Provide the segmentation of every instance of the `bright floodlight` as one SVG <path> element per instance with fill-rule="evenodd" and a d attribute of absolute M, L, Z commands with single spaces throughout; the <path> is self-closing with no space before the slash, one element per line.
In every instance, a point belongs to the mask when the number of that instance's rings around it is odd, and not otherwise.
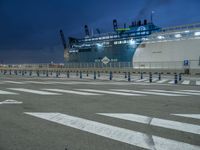
<path fill-rule="evenodd" d="M 200 32 L 195 32 L 194 36 L 195 35 L 196 36 L 200 36 Z"/>
<path fill-rule="evenodd" d="M 159 36 L 156 38 L 161 39 L 165 39 L 165 37 L 163 36 Z"/>
<path fill-rule="evenodd" d="M 129 41 L 130 46 L 131 45 L 135 45 L 136 43 L 136 41 L 132 39 L 130 40 Z"/>
<path fill-rule="evenodd" d="M 103 44 L 99 43 L 96 44 L 98 48 L 104 47 L 103 46 Z"/>
<path fill-rule="evenodd" d="M 177 38 L 181 38 L 182 37 L 181 34 L 176 34 L 175 37 Z"/>

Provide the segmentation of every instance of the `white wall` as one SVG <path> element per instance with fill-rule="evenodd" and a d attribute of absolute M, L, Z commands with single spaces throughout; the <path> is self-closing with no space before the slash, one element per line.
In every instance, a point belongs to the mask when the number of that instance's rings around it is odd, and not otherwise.
<path fill-rule="evenodd" d="M 198 63 L 200 55 L 200 39 L 191 39 L 189 40 L 170 41 L 164 42 L 165 41 L 153 43 L 147 43 L 146 42 L 145 47 L 139 46 L 136 51 L 134 56 L 133 57 L 133 64 L 135 68 L 141 67 L 145 67 L 145 68 L 149 67 L 160 68 L 158 67 L 172 68 L 176 68 L 183 67 L 183 61 L 186 60 L 196 60 L 194 63 L 194 61 L 190 63 L 190 68 L 194 68 L 199 67 L 200 70 L 200 66 L 198 66 Z M 148 63 L 151 62 L 151 65 Z M 159 63 L 154 63 L 157 62 Z"/>

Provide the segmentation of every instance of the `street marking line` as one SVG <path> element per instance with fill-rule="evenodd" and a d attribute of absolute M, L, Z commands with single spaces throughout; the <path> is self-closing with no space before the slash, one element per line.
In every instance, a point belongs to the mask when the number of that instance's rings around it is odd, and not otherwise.
<path fill-rule="evenodd" d="M 2 82 L 6 83 L 19 84 L 27 84 L 23 82 L 11 81 L 4 81 Z"/>
<path fill-rule="evenodd" d="M 200 94 L 200 93 L 196 93 L 188 92 L 184 91 L 186 92 L 177 91 L 173 91 L 159 90 L 153 90 L 145 89 L 148 91 L 158 92 L 169 93 L 181 94 L 190 95 L 195 95 L 199 96 Z"/>
<path fill-rule="evenodd" d="M 196 81 L 196 85 L 200 85 L 200 81 Z"/>
<path fill-rule="evenodd" d="M 138 94 L 126 93 L 118 92 L 110 91 L 100 90 L 86 89 L 77 89 L 77 90 L 89 92 L 93 92 L 107 94 L 121 95 L 124 96 L 146 96 L 144 95 Z"/>
<path fill-rule="evenodd" d="M 167 79 L 163 79 L 159 81 L 156 82 L 159 83 L 164 83 L 168 81 Z"/>
<path fill-rule="evenodd" d="M 36 94 L 41 95 L 63 95 L 61 94 L 55 93 L 43 91 L 34 90 L 30 89 L 20 88 L 7 88 L 11 90 L 24 92 Z"/>
<path fill-rule="evenodd" d="M 154 126 L 161 127 L 169 129 L 181 131 L 191 133 L 200 135 L 200 126 L 192 124 L 179 122 L 178 121 L 174 121 L 157 118 L 154 118 L 146 116 L 139 115 L 135 114 L 117 113 L 97 113 L 100 115 L 116 118 L 126 120 L 135 122 L 140 123 L 141 123 Z"/>
<path fill-rule="evenodd" d="M 200 119 L 200 114 L 171 114 L 171 115 L 183 117 L 196 119 Z"/>
<path fill-rule="evenodd" d="M 33 81 L 25 81 L 25 83 L 29 83 L 38 84 L 52 84 L 54 83 L 43 81 L 45 82 Z"/>
<path fill-rule="evenodd" d="M 59 113 L 35 113 L 25 112 L 25 114 L 33 116 L 42 119 L 46 120 L 66 126 L 77 129 L 94 134 L 108 138 L 114 140 L 122 142 L 139 147 L 151 150 L 199 150 L 200 148 L 199 146 L 193 145 L 164 138 L 152 135 L 150 135 L 140 132 L 130 130 L 105 124 L 85 119 L 77 117 L 67 115 Z"/>
<path fill-rule="evenodd" d="M 189 85 L 190 84 L 190 80 L 184 80 L 181 84 L 185 85 Z"/>
<path fill-rule="evenodd" d="M 166 96 L 187 96 L 185 95 L 177 94 L 163 93 L 154 92 L 142 91 L 130 90 L 116 89 L 110 89 L 112 90 L 122 92 L 134 93 L 147 94 L 153 95 Z"/>
<path fill-rule="evenodd" d="M 189 92 L 200 93 L 200 91 L 198 90 L 181 90 L 179 91 Z"/>
<path fill-rule="evenodd" d="M 93 95 L 97 96 L 98 95 L 103 95 L 101 94 L 91 93 L 87 92 L 83 92 L 70 90 L 56 89 L 42 89 L 45 90 L 55 92 L 68 93 L 82 95 L 88 95 L 92 96 Z"/>
<path fill-rule="evenodd" d="M 171 84 L 174 84 L 176 82 L 173 80 L 167 83 Z"/>
<path fill-rule="evenodd" d="M 0 102 L 0 106 L 2 104 L 20 104 L 24 103 L 19 101 L 13 100 L 7 100 Z"/>
<path fill-rule="evenodd" d="M 18 95 L 18 93 L 11 92 L 5 91 L 0 90 L 0 94 L 5 95 Z"/>
<path fill-rule="evenodd" d="M 150 80 L 145 78 L 143 79 L 136 80 L 136 82 L 143 82 L 148 81 Z"/>

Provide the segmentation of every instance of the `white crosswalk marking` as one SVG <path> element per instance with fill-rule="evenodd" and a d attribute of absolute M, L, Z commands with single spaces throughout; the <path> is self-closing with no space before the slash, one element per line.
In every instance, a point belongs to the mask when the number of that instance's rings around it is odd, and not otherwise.
<path fill-rule="evenodd" d="M 181 84 L 185 85 L 189 85 L 190 84 L 190 80 L 184 80 Z"/>
<path fill-rule="evenodd" d="M 149 117 L 135 114 L 129 114 L 107 113 L 97 113 L 100 115 L 112 117 L 125 120 L 141 123 L 149 125 L 161 127 L 176 130 L 191 133 L 196 134 L 200 134 L 200 126 L 186 123 L 184 123 L 176 121 L 167 120 L 156 118 Z"/>
<path fill-rule="evenodd" d="M 103 95 L 101 94 L 91 93 L 87 92 L 83 92 L 70 90 L 56 89 L 44 89 L 44 90 L 56 92 L 67 93 L 75 94 L 82 95 L 89 95 L 91 96 L 96 95 L 94 96 L 99 95 Z"/>
<path fill-rule="evenodd" d="M 189 92 L 200 93 L 200 90 L 181 90 L 179 91 Z"/>
<path fill-rule="evenodd" d="M 105 124 L 85 119 L 77 117 L 67 115 L 58 113 L 31 113 L 27 112 L 24 114 L 26 114 L 43 119 L 56 123 L 66 126 L 70 127 L 94 134 L 108 138 L 129 144 L 143 148 L 151 150 L 199 150 L 200 148 L 199 146 L 197 146 L 185 143 L 156 136 L 152 135 L 150 135 L 139 132 L 126 129 Z"/>
<path fill-rule="evenodd" d="M 55 93 L 43 91 L 34 90 L 22 88 L 7 88 L 11 90 L 24 92 L 36 94 L 41 95 L 63 95 L 61 94 Z"/>
<path fill-rule="evenodd" d="M 16 93 L 5 91 L 0 90 L 0 94 L 5 95 L 19 95 Z"/>
<path fill-rule="evenodd" d="M 136 80 L 136 82 L 143 82 L 148 81 L 150 80 L 145 78 L 143 79 Z"/>
<path fill-rule="evenodd" d="M 12 81 L 2 81 L 6 83 L 21 84 L 27 84 L 23 82 Z"/>
<path fill-rule="evenodd" d="M 164 83 L 168 81 L 167 79 L 163 79 L 159 81 L 156 82 L 159 83 Z"/>
<path fill-rule="evenodd" d="M 200 81 L 196 81 L 196 85 L 200 85 Z"/>
<path fill-rule="evenodd" d="M 40 84 L 52 84 L 54 83 L 43 81 L 44 82 L 34 81 L 25 81 L 23 82 L 27 83 Z"/>
<path fill-rule="evenodd" d="M 184 117 L 196 119 L 200 119 L 200 114 L 170 114 L 172 115 Z"/>
<path fill-rule="evenodd" d="M 153 95 L 166 96 L 187 96 L 185 95 L 177 94 L 163 93 L 154 92 L 152 91 L 153 92 L 147 91 L 141 91 L 131 90 L 117 89 L 110 89 L 112 90 L 122 92 L 134 93 L 147 94 Z"/>
<path fill-rule="evenodd" d="M 76 89 L 82 91 L 93 92 L 107 94 L 119 95 L 126 96 L 145 96 L 140 94 L 124 93 L 120 92 L 108 91 L 100 90 L 86 89 Z"/>
<path fill-rule="evenodd" d="M 167 82 L 170 84 L 174 84 L 175 83 L 174 80 L 169 81 L 171 82 Z"/>
<path fill-rule="evenodd" d="M 6 100 L 1 102 L 0 101 L 0 105 L 3 104 L 22 104 L 24 102 L 13 100 Z"/>
<path fill-rule="evenodd" d="M 183 92 L 179 91 L 174 91 L 160 90 L 153 90 L 155 89 L 151 90 L 147 89 L 147 91 L 159 92 L 168 93 L 182 94 L 189 95 L 195 95 L 199 96 L 200 94 L 200 93 L 187 92 L 185 91 L 186 92 L 181 91 Z"/>

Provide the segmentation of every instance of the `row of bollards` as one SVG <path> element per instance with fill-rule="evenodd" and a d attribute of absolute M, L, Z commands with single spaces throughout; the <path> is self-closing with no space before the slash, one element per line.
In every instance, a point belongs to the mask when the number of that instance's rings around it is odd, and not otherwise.
<path fill-rule="evenodd" d="M 29 76 L 33 76 L 33 72 L 32 70 L 28 71 L 24 70 L 23 71 L 19 70 L 20 71 L 14 70 L 1 70 L 0 73 L 3 73 L 1 74 L 5 75 L 7 74 L 12 75 L 12 71 L 14 75 L 19 75 L 24 76 L 28 74 Z M 44 75 L 46 75 L 46 77 L 52 76 L 53 75 L 53 71 L 35 71 L 37 77 L 39 77 L 43 74 Z M 180 72 L 179 74 L 175 73 L 174 76 L 174 84 L 178 84 L 179 81 L 182 81 L 182 75 Z M 124 78 L 128 80 L 126 81 L 132 82 L 130 81 L 134 79 L 131 79 L 131 72 L 124 72 Z M 94 71 L 93 74 L 93 79 L 95 80 L 101 76 L 100 71 Z M 79 76 L 80 79 L 83 79 L 83 72 L 81 71 L 77 71 L 76 74 L 77 78 Z M 149 83 L 152 83 L 153 81 L 153 75 L 150 71 L 149 76 Z M 113 80 L 113 73 L 111 70 L 109 73 L 109 80 Z M 61 73 L 60 71 L 56 71 L 54 72 L 57 78 L 60 77 Z M 140 73 L 140 79 L 143 80 L 144 78 L 144 73 Z M 160 81 L 162 78 L 161 73 L 158 73 L 158 80 Z M 70 78 L 70 71 L 68 71 L 66 72 L 67 78 Z M 86 74 L 87 78 L 89 76 L 89 72 L 87 70 Z"/>

